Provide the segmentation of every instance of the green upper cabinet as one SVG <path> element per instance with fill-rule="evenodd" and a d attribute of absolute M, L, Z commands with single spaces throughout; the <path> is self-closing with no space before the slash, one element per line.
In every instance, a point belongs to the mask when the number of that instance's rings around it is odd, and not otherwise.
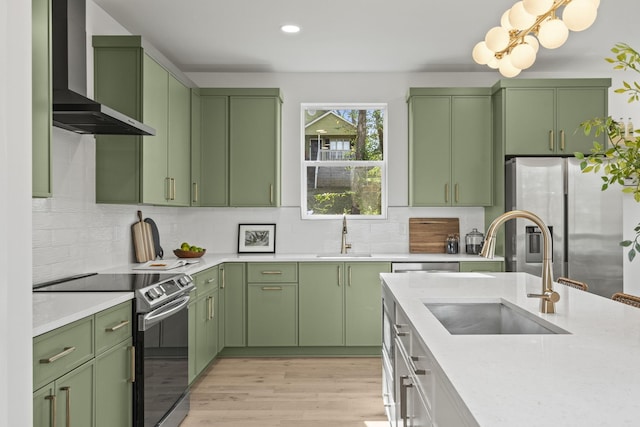
<path fill-rule="evenodd" d="M 409 197 L 411 206 L 487 206 L 492 204 L 492 174 L 493 154 L 492 145 L 492 114 L 490 90 L 483 88 L 411 88 L 409 94 Z"/>
<path fill-rule="evenodd" d="M 94 90 L 96 100 L 155 128 L 156 136 L 97 135 L 96 140 L 96 201 L 100 203 L 147 204 L 189 206 L 191 197 L 190 145 L 191 131 L 191 91 L 143 51 L 141 36 L 93 36 L 94 56 Z"/>
<path fill-rule="evenodd" d="M 250 89 L 231 88 L 227 89 L 208 88 L 199 90 L 201 117 L 191 122 L 200 126 L 199 152 L 201 165 L 200 176 L 191 181 L 198 182 L 199 206 L 274 207 L 280 205 L 280 175 L 281 107 L 282 101 L 279 89 L 264 88 Z"/>
<path fill-rule="evenodd" d="M 499 91 L 502 95 L 500 102 L 504 102 L 502 126 L 498 131 L 503 132 L 505 155 L 571 155 L 575 152 L 589 153 L 595 140 L 606 146 L 605 136 L 585 135 L 579 124 L 594 117 L 606 117 L 608 109 L 608 89 L 612 83 L 609 79 L 518 79 L 516 80 L 500 80 L 493 88 L 494 98 Z"/>
<path fill-rule="evenodd" d="M 52 100 L 51 68 L 50 11 L 50 0 L 32 0 L 32 7 L 32 193 L 33 197 L 48 197 L 52 195 L 51 180 L 51 156 Z"/>
<path fill-rule="evenodd" d="M 200 206 L 200 190 L 201 168 L 201 101 L 199 91 L 196 87 L 191 90 L 191 145 L 190 149 L 191 155 L 191 206 Z"/>

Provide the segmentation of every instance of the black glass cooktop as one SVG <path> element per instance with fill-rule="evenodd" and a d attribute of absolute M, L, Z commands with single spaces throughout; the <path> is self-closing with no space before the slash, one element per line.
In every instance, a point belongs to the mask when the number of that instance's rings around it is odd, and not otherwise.
<path fill-rule="evenodd" d="M 160 281 L 176 275 L 175 273 L 162 273 L 154 272 L 152 273 L 130 274 L 99 274 L 95 273 L 85 274 L 55 280 L 34 285 L 33 290 L 35 292 L 129 292 L 146 287 Z"/>

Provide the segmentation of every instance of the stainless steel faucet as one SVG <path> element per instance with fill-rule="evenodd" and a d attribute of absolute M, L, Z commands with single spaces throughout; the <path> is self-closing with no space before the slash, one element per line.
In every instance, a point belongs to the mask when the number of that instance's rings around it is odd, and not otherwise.
<path fill-rule="evenodd" d="M 523 210 L 513 210 L 504 213 L 493 220 L 487 231 L 487 237 L 479 256 L 487 258 L 493 258 L 495 251 L 495 241 L 498 228 L 505 222 L 511 219 L 520 218 L 528 219 L 533 222 L 540 228 L 543 238 L 542 283 L 542 294 L 527 294 L 528 297 L 540 298 L 541 302 L 540 307 L 540 313 L 555 313 L 555 303 L 559 301 L 560 297 L 558 293 L 554 291 L 552 285 L 553 281 L 552 260 L 552 244 L 551 235 L 548 228 L 542 220 L 536 215 L 531 212 Z"/>
<path fill-rule="evenodd" d="M 343 215 L 342 230 L 341 245 L 341 249 L 340 253 L 342 254 L 346 254 L 347 250 L 351 248 L 351 244 L 346 242 L 347 230 L 347 224 L 346 215 Z"/>

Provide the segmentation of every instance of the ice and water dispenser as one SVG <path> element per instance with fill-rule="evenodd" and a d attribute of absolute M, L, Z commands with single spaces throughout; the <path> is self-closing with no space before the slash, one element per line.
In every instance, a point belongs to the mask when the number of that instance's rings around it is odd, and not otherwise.
<path fill-rule="evenodd" d="M 538 226 L 525 226 L 525 263 L 542 263 L 544 250 L 542 232 Z M 553 226 L 547 226 L 552 237 L 553 235 Z M 553 237 L 551 244 L 553 245 Z"/>

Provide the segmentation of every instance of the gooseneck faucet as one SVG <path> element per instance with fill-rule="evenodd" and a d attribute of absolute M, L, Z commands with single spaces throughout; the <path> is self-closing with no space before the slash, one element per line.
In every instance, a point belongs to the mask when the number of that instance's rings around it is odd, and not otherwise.
<path fill-rule="evenodd" d="M 543 240 L 542 286 L 542 290 L 541 294 L 527 294 L 528 297 L 540 298 L 541 302 L 540 307 L 540 313 L 555 313 L 555 304 L 560 298 L 559 294 L 553 290 L 552 251 L 552 242 L 551 235 L 548 228 L 542 220 L 536 215 L 531 212 L 523 210 L 514 210 L 503 213 L 492 221 L 487 231 L 487 237 L 479 256 L 487 258 L 493 258 L 495 251 L 495 241 L 498 228 L 505 222 L 511 219 L 520 218 L 528 219 L 537 225 L 542 232 Z"/>
<path fill-rule="evenodd" d="M 342 229 L 341 244 L 341 249 L 340 253 L 342 254 L 346 254 L 347 253 L 347 249 L 351 249 L 351 244 L 350 244 L 346 242 L 347 230 L 347 224 L 346 215 L 343 215 Z"/>

